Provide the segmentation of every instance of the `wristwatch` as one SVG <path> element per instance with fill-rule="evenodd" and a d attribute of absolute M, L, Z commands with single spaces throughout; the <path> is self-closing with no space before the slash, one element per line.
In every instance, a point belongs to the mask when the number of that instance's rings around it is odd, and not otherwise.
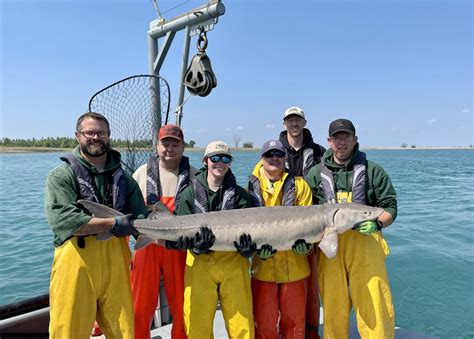
<path fill-rule="evenodd" d="M 384 226 L 380 219 L 378 219 L 376 220 L 377 224 L 377 231 L 379 231 L 384 228 Z"/>

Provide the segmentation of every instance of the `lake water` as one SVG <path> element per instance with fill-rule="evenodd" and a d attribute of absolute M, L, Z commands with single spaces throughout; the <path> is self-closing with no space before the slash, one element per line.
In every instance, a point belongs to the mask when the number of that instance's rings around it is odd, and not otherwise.
<path fill-rule="evenodd" d="M 442 338 L 474 338 L 474 150 L 370 150 L 367 157 L 384 166 L 390 175 L 398 194 L 399 214 L 394 224 L 384 233 L 391 248 L 391 253 L 387 259 L 387 266 L 391 283 L 396 313 L 396 326 Z M 23 153 L 19 154 L 0 154 L 0 222 L 3 232 L 0 242 L 0 305 L 22 300 L 48 292 L 50 269 L 53 254 L 52 233 L 44 215 L 43 206 L 44 185 L 48 172 L 60 163 L 58 153 Z M 248 175 L 260 156 L 256 152 L 236 152 L 232 168 L 240 185 L 246 186 Z M 192 165 L 200 167 L 201 152 L 188 152 Z"/>

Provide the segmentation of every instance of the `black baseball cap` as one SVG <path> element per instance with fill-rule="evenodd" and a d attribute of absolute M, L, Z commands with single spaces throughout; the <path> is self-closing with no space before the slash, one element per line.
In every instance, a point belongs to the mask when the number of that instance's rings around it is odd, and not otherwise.
<path fill-rule="evenodd" d="M 332 121 L 329 127 L 329 136 L 331 136 L 339 132 L 346 132 L 355 135 L 355 128 L 353 124 L 350 120 L 344 119 L 339 119 Z"/>

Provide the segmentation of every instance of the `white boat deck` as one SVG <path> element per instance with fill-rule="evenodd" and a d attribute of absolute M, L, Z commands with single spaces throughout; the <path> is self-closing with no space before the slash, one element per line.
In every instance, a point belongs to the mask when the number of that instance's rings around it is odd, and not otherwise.
<path fill-rule="evenodd" d="M 217 310 L 216 315 L 214 321 L 214 339 L 226 339 L 228 338 L 224 323 L 224 321 L 221 310 Z M 435 337 L 428 336 L 424 334 L 416 332 L 395 327 L 395 339 L 432 339 Z M 167 339 L 171 338 L 171 324 L 152 330 L 151 335 L 151 339 Z M 359 339 L 360 335 L 358 334 L 357 327 L 354 316 L 351 316 L 350 331 L 350 335 L 349 339 Z M 322 339 L 323 337 L 323 320 L 322 316 L 323 312 L 322 307 L 320 311 L 321 316 L 320 321 L 320 328 L 319 332 Z"/>

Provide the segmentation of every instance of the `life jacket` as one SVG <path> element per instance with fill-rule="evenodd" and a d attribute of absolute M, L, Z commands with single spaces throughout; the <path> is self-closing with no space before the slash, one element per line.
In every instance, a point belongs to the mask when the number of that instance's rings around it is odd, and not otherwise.
<path fill-rule="evenodd" d="M 312 148 L 307 148 L 303 150 L 303 162 L 302 167 L 303 167 L 302 171 L 304 176 L 308 173 L 310 168 L 314 165 L 314 149 Z M 285 160 L 285 168 L 290 168 L 290 162 L 289 157 L 291 156 L 287 153 Z"/>
<path fill-rule="evenodd" d="M 79 187 L 79 194 L 82 199 L 103 204 L 123 213 L 128 213 L 128 188 L 124 172 L 120 166 L 113 172 L 107 172 L 108 176 L 104 197 L 100 201 L 94 181 L 88 168 L 81 164 L 79 160 L 71 154 L 69 154 L 59 158 L 70 166 L 74 173 Z"/>
<path fill-rule="evenodd" d="M 147 205 L 153 205 L 157 202 L 162 198 L 162 192 L 159 173 L 159 157 L 155 155 L 148 157 L 147 168 L 147 181 L 146 185 Z M 189 157 L 183 156 L 181 160 L 179 165 L 178 176 L 177 188 L 174 203 L 175 211 L 177 207 L 178 207 L 181 193 L 183 192 L 185 188 L 189 186 L 190 174 L 190 170 Z"/>
<path fill-rule="evenodd" d="M 295 178 L 291 173 L 286 178 L 283 184 L 282 195 L 282 206 L 295 206 L 296 202 L 296 189 Z M 254 207 L 261 207 L 265 206 L 262 195 L 261 191 L 259 178 L 252 174 L 249 179 L 248 192 L 254 203 Z"/>
<path fill-rule="evenodd" d="M 359 152 L 353 164 L 353 176 L 351 192 L 353 194 L 350 202 L 354 202 L 366 205 L 366 194 L 367 172 L 367 165 L 366 154 L 363 152 Z M 321 187 L 325 198 L 328 203 L 336 203 L 337 201 L 333 172 L 327 168 L 323 160 L 321 163 L 321 180 L 320 187 Z"/>
<path fill-rule="evenodd" d="M 191 181 L 192 182 L 195 194 L 194 201 L 194 213 L 203 213 L 210 212 L 209 202 L 207 194 L 207 189 L 204 185 L 194 178 L 192 178 Z M 237 184 L 234 176 L 232 174 L 230 185 L 224 190 L 222 201 L 219 210 L 228 210 L 235 209 L 236 199 L 236 190 Z"/>
<path fill-rule="evenodd" d="M 309 130 L 305 128 L 303 130 L 303 146 L 297 151 L 288 143 L 288 132 L 283 130 L 280 134 L 279 139 L 286 148 L 285 167 L 291 171 L 296 176 L 301 176 L 305 177 L 313 166 L 320 163 L 325 150 L 321 145 L 315 143 Z"/>

